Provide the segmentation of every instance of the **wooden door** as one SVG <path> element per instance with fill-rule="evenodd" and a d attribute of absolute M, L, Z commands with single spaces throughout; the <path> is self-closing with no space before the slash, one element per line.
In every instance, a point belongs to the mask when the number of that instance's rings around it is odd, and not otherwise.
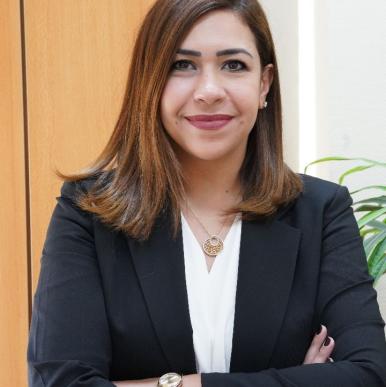
<path fill-rule="evenodd" d="M 62 183 L 53 172 L 55 166 L 65 173 L 78 171 L 94 159 L 102 149 L 114 127 L 122 99 L 135 34 L 141 20 L 153 0 L 81 0 L 33 0 L 23 1 L 5 0 L 0 3 L 0 131 L 0 151 L 3 158 L 0 167 L 2 186 L 0 193 L 0 252 L 0 377 L 2 386 L 27 386 L 26 352 L 32 304 L 40 269 L 40 258 L 48 224 Z"/>

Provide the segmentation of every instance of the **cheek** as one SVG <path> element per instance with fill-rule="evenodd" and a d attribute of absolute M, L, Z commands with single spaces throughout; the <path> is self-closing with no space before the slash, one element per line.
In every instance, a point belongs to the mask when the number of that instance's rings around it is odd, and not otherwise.
<path fill-rule="evenodd" d="M 253 106 L 258 106 L 260 92 L 258 83 L 252 80 L 249 82 L 244 81 L 234 85 L 230 91 L 233 97 L 233 101 L 237 101 L 241 102 L 237 105 L 247 108 Z"/>
<path fill-rule="evenodd" d="M 174 80 L 169 80 L 165 86 L 164 90 L 161 97 L 160 104 L 160 110 L 161 120 L 166 131 L 174 138 L 175 127 L 176 128 L 178 124 L 178 116 L 180 113 L 183 103 L 182 104 L 183 99 L 181 96 L 181 88 L 179 88 L 177 82 L 174 82 Z"/>
<path fill-rule="evenodd" d="M 181 108 L 190 94 L 191 87 L 189 82 L 183 81 L 178 79 L 172 78 L 166 83 L 163 94 L 161 98 L 161 104 L 162 110 L 175 113 Z"/>
<path fill-rule="evenodd" d="M 163 124 L 166 128 L 170 125 L 170 121 L 171 121 L 174 109 L 173 96 L 173 94 L 170 89 L 166 88 L 165 89 L 161 98 L 160 104 L 160 108 L 161 120 Z"/>
<path fill-rule="evenodd" d="M 252 127 L 256 120 L 258 112 L 259 104 L 259 94 L 257 86 L 256 87 L 244 86 L 233 90 L 233 100 L 240 115 L 240 124 Z"/>

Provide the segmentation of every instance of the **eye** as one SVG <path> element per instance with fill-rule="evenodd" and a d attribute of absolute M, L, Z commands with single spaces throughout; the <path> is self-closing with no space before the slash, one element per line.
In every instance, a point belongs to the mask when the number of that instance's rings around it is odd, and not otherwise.
<path fill-rule="evenodd" d="M 171 68 L 171 70 L 187 70 L 187 66 L 192 63 L 186 60 L 179 60 L 175 62 L 174 62 Z"/>
<path fill-rule="evenodd" d="M 228 66 L 231 72 L 238 72 L 246 69 L 248 67 L 242 61 L 236 60 L 230 60 L 226 62 L 224 66 Z M 194 67 L 193 63 L 187 60 L 179 60 L 175 62 L 174 62 L 171 68 L 171 71 L 175 70 L 180 71 L 184 71 L 189 70 L 189 65 L 193 65 Z"/>
<path fill-rule="evenodd" d="M 230 60 L 225 63 L 225 65 L 229 65 L 230 70 L 233 72 L 241 71 L 242 70 L 246 69 L 246 65 L 241 61 L 237 60 Z M 241 65 L 241 68 L 237 66 L 237 65 Z"/>

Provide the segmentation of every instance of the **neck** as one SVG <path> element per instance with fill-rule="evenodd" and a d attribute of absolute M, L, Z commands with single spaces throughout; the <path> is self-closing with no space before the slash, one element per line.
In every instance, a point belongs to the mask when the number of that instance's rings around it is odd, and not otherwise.
<path fill-rule="evenodd" d="M 239 173 L 243 158 L 239 157 L 238 161 L 234 159 L 227 162 L 220 160 L 211 161 L 183 158 L 182 163 L 186 185 L 185 187 L 188 203 L 193 209 L 201 213 L 217 215 L 222 211 L 230 208 L 240 201 L 241 197 L 241 186 L 239 177 Z"/>

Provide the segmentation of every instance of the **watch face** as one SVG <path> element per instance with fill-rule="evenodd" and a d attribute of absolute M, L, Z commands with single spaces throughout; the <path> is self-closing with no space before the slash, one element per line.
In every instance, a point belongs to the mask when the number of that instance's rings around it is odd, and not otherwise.
<path fill-rule="evenodd" d="M 178 387 L 181 381 L 181 377 L 179 374 L 171 372 L 172 373 L 168 373 L 161 376 L 159 380 L 158 386 L 165 387 Z"/>

